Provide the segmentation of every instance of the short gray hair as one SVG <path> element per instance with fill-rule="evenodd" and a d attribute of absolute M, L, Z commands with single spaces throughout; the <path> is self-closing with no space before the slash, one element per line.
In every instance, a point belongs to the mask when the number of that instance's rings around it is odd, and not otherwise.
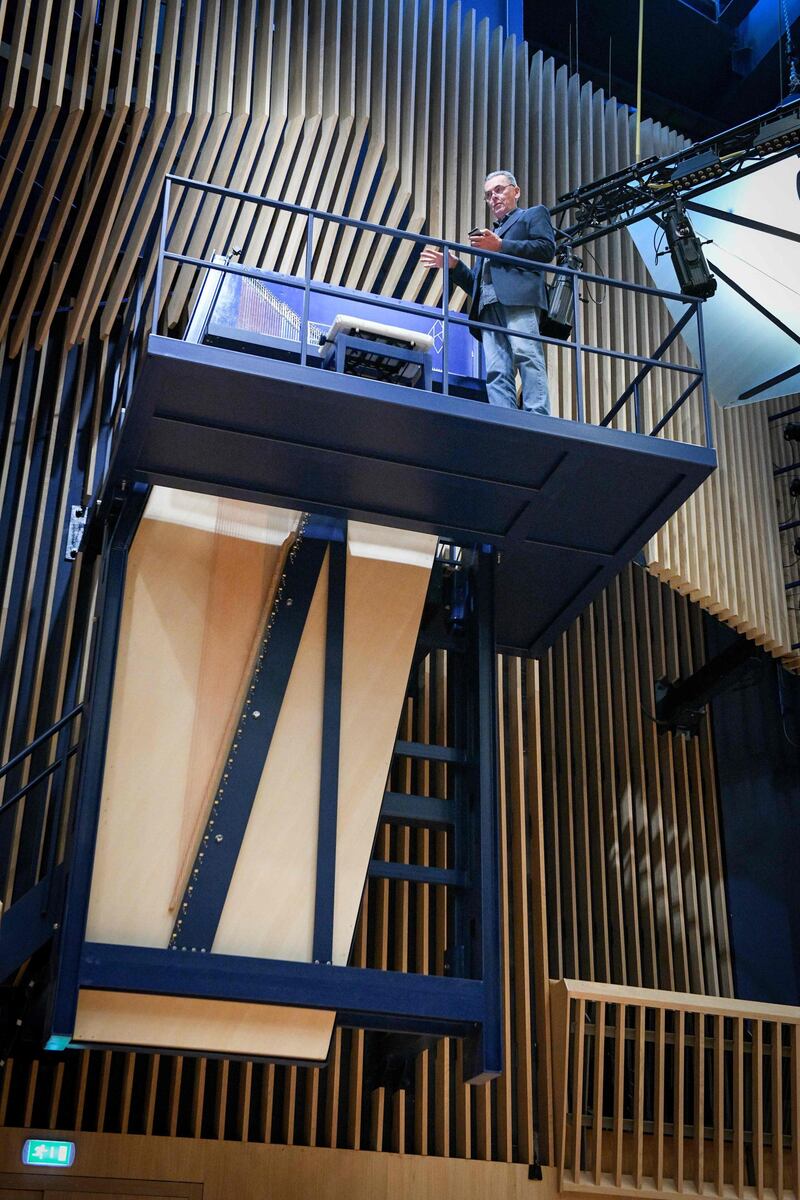
<path fill-rule="evenodd" d="M 490 179 L 498 175 L 506 177 L 511 185 L 515 187 L 519 186 L 515 177 L 511 171 L 504 169 L 490 171 L 486 176 L 484 182 L 485 184 Z"/>

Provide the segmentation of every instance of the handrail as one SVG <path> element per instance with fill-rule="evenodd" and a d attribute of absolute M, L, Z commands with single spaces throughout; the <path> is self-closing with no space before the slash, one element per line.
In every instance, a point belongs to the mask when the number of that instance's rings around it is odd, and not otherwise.
<path fill-rule="evenodd" d="M 560 991 L 570 999 L 590 1001 L 602 1001 L 612 1004 L 642 1005 L 649 1008 L 667 1011 L 676 1011 L 728 1017 L 760 1018 L 800 1026 L 800 1007 L 723 997 L 567 979 L 550 979 L 550 990 Z"/>
<path fill-rule="evenodd" d="M 20 764 L 38 748 L 52 737 L 84 710 L 85 702 L 82 701 L 42 733 L 26 747 L 9 760 L 0 769 L 0 778 L 2 778 L 10 771 Z"/>
<path fill-rule="evenodd" d="M 320 209 L 304 206 L 181 176 L 169 174 L 164 178 L 171 183 L 246 202 L 250 202 L 296 215 L 317 218 L 365 232 L 411 241 L 423 246 L 432 245 L 442 249 L 446 248 L 486 258 L 515 267 L 535 271 L 546 271 L 602 285 L 616 286 L 622 289 L 693 305 L 697 303 L 697 298 L 678 292 L 672 292 L 554 264 L 532 262 L 496 251 L 483 250 L 464 243 L 369 222 Z"/>
<path fill-rule="evenodd" d="M 15 805 L 42 782 L 57 771 L 60 767 L 80 749 L 80 740 L 68 748 L 62 755 L 0 805 L 0 816 Z"/>
<path fill-rule="evenodd" d="M 570 267 L 524 259 L 498 251 L 482 250 L 459 242 L 355 218 L 175 174 L 165 176 L 162 209 L 153 223 L 152 236 L 158 234 L 159 244 L 154 283 L 153 332 L 158 333 L 165 262 L 247 278 L 279 282 L 302 290 L 302 311 L 299 318 L 300 366 L 307 365 L 309 349 L 310 300 L 312 295 L 353 295 L 352 290 L 312 279 L 315 222 L 423 246 L 437 246 L 444 254 L 441 306 L 431 306 L 390 297 L 358 293 L 359 302 L 386 310 L 432 316 L 443 323 L 441 390 L 444 396 L 450 393 L 448 335 L 455 324 L 475 330 L 507 332 L 506 328 L 449 311 L 450 253 L 461 253 L 543 276 L 569 279 L 571 288 L 573 340 L 555 338 L 542 333 L 519 333 L 514 336 L 569 352 L 574 360 L 575 411 L 578 422 L 586 420 L 583 373 L 586 353 L 621 362 L 637 364 L 641 369 L 599 423 L 608 426 L 632 397 L 635 432 L 641 432 L 642 414 L 641 385 L 655 368 L 690 377 L 690 382 L 648 433 L 657 436 L 699 386 L 701 390 L 705 444 L 711 449 L 713 432 L 705 370 L 701 300 L 678 292 L 671 292 Z M 225 261 L 214 261 L 169 249 L 172 230 L 170 211 L 173 186 L 259 206 L 305 220 L 303 278 Z M 689 306 L 654 353 L 648 356 L 586 343 L 582 335 L 579 288 L 581 281 Z M 693 317 L 696 321 L 700 350 L 698 367 L 662 358 Z"/>

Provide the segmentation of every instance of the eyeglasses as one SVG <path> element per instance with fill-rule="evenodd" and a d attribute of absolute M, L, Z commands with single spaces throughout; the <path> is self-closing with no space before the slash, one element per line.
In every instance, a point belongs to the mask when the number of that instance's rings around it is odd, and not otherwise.
<path fill-rule="evenodd" d="M 501 195 L 506 190 L 513 188 L 515 186 L 509 183 L 502 185 L 498 185 L 485 191 L 485 198 L 487 203 L 491 202 L 492 197 Z"/>

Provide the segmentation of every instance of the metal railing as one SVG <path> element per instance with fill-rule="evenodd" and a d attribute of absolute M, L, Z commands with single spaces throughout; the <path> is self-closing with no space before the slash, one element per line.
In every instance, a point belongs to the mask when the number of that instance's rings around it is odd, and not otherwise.
<path fill-rule="evenodd" d="M 0 926 L 0 978 L 41 946 L 52 931 L 51 918 L 57 910 L 56 879 L 66 848 L 71 792 L 77 777 L 77 757 L 82 745 L 82 729 L 78 723 L 86 705 L 79 703 L 0 767 L 0 868 L 2 875 L 3 922 Z"/>
<path fill-rule="evenodd" d="M 449 252 L 473 255 L 495 263 L 567 279 L 572 293 L 572 339 L 561 339 L 541 334 L 513 334 L 572 353 L 576 419 L 585 422 L 587 410 L 582 366 L 587 355 L 638 366 L 637 374 L 598 423 L 608 426 L 628 404 L 632 404 L 634 430 L 642 433 L 642 386 L 654 370 L 666 371 L 687 381 L 679 395 L 649 431 L 653 437 L 661 433 L 698 387 L 701 391 L 704 444 L 710 448 L 713 441 L 705 367 L 701 301 L 688 296 L 552 264 L 530 263 L 512 255 L 475 249 L 462 244 L 175 175 L 166 175 L 161 213 L 158 222 L 159 241 L 153 302 L 154 332 L 159 331 L 165 263 L 208 271 L 302 289 L 299 360 L 304 367 L 309 362 L 309 327 L 312 295 L 347 297 L 356 295 L 352 290 L 313 279 L 316 225 L 331 226 L 441 249 L 444 256 L 442 298 L 440 307 L 375 294 L 357 293 L 358 301 L 387 311 L 431 317 L 441 322 L 443 333 L 441 393 L 448 395 L 451 387 L 448 366 L 450 329 L 457 326 L 507 333 L 506 328 L 470 318 L 449 308 L 450 280 Z M 175 188 L 196 190 L 211 196 L 289 215 L 305 221 L 302 280 L 276 271 L 190 255 L 169 248 L 177 213 L 171 218 Z M 651 356 L 597 345 L 583 340 L 580 287 L 586 284 L 614 288 L 631 294 L 683 303 L 686 310 Z M 692 320 L 696 321 L 699 352 L 697 367 L 662 357 Z"/>

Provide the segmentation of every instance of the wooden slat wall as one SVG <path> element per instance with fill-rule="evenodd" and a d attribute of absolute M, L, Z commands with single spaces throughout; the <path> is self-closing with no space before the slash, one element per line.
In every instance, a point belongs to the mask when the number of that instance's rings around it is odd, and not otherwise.
<path fill-rule="evenodd" d="M 541 813 L 550 853 L 547 858 L 549 962 L 551 975 L 707 994 L 732 994 L 732 979 L 719 840 L 710 727 L 706 717 L 698 739 L 682 740 L 656 730 L 654 681 L 689 675 L 704 660 L 701 613 L 639 568 L 628 568 L 564 635 L 542 663 L 544 775 Z"/>

